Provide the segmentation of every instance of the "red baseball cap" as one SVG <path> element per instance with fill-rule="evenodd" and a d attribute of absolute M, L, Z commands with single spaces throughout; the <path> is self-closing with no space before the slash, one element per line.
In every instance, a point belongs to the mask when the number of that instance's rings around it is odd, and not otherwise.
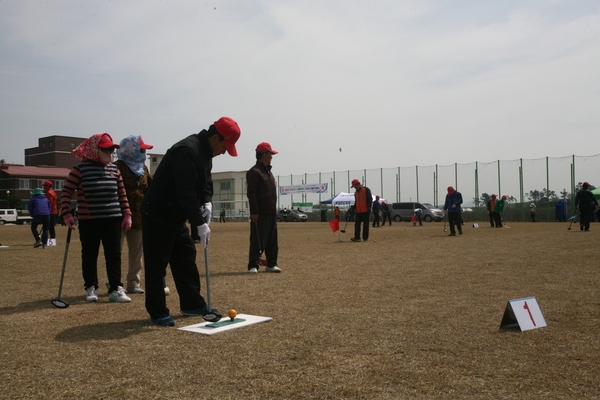
<path fill-rule="evenodd" d="M 455 190 L 453 187 L 454 186 L 448 186 L 447 191 L 449 194 L 453 194 Z"/>
<path fill-rule="evenodd" d="M 353 179 L 351 183 L 351 187 L 355 187 L 358 183 L 359 186 L 360 182 L 358 179 L 357 179 Z"/>
<path fill-rule="evenodd" d="M 53 185 L 52 181 L 48 180 L 47 180 L 41 185 L 44 186 L 52 187 Z"/>
<path fill-rule="evenodd" d="M 140 149 L 145 149 L 145 150 L 154 148 L 153 147 L 153 145 L 146 144 L 143 140 L 141 135 L 139 136 L 138 137 L 139 145 Z"/>
<path fill-rule="evenodd" d="M 583 182 L 582 186 L 584 187 L 588 187 L 589 185 L 590 184 L 586 181 L 587 182 Z"/>
<path fill-rule="evenodd" d="M 259 153 L 264 152 L 268 152 L 272 154 L 278 154 L 278 152 L 272 149 L 271 145 L 267 142 L 261 142 L 261 143 L 257 145 L 256 152 Z"/>
<path fill-rule="evenodd" d="M 505 196 L 504 194 L 502 197 L 503 200 L 506 200 L 507 198 L 506 194 Z"/>
<path fill-rule="evenodd" d="M 120 148 L 120 146 L 114 143 L 111 136 L 107 133 L 103 133 L 98 144 L 98 147 L 105 148 Z"/>
<path fill-rule="evenodd" d="M 241 131 L 236 121 L 228 117 L 222 117 L 213 123 L 218 132 L 225 140 L 226 149 L 229 154 L 234 157 L 238 155 L 235 145 L 241 134 Z"/>
<path fill-rule="evenodd" d="M 492 194 L 491 196 L 492 198 L 496 198 L 497 197 L 496 194 Z"/>

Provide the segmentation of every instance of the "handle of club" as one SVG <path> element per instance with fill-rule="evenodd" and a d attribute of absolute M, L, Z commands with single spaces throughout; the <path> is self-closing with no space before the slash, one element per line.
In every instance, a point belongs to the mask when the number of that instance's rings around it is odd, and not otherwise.
<path fill-rule="evenodd" d="M 206 282 L 207 290 L 206 288 L 207 294 L 207 304 L 210 312 L 211 309 L 212 311 L 211 301 L 210 280 L 209 264 L 208 259 L 208 247 L 207 245 L 204 249 L 205 262 L 206 278 Z"/>
<path fill-rule="evenodd" d="M 65 253 L 64 253 L 62 269 L 59 287 L 58 298 L 59 300 L 61 297 L 62 289 L 63 285 L 65 272 L 68 253 L 70 242 L 71 237 L 72 229 L 69 228 L 68 230 L 65 248 Z"/>

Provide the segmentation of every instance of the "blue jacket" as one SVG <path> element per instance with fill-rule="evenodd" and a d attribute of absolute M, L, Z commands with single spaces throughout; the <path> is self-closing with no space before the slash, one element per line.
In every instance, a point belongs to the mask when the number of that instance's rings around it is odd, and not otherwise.
<path fill-rule="evenodd" d="M 39 216 L 50 216 L 51 212 L 51 208 L 49 200 L 45 196 L 45 194 L 37 194 L 32 196 L 28 204 L 28 211 L 32 217 Z"/>
<path fill-rule="evenodd" d="M 461 205 L 463 201 L 462 196 L 459 191 L 454 191 L 453 195 L 447 194 L 446 197 L 444 206 L 444 210 L 449 212 L 450 213 L 454 213 L 463 211 L 460 205 Z M 456 205 L 455 209 L 454 207 L 453 209 L 452 205 Z"/>

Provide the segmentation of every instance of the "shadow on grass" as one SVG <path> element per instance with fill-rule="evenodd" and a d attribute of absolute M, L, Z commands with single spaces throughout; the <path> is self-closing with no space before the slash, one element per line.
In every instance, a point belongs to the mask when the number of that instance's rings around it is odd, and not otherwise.
<path fill-rule="evenodd" d="M 21 303 L 15 306 L 3 307 L 0 308 L 0 315 L 9 315 L 28 312 L 37 311 L 49 308 L 53 309 L 57 308 L 50 302 L 56 298 L 51 299 L 39 300 Z M 61 296 L 61 300 L 67 301 L 70 305 L 74 305 L 88 303 L 82 300 L 82 296 L 73 296 L 67 297 Z"/>
<path fill-rule="evenodd" d="M 152 331 L 156 326 L 151 324 L 149 319 L 136 319 L 124 321 L 90 324 L 69 328 L 55 336 L 56 341 L 69 343 L 90 341 L 97 340 L 118 340 L 123 339 L 146 332 Z"/>

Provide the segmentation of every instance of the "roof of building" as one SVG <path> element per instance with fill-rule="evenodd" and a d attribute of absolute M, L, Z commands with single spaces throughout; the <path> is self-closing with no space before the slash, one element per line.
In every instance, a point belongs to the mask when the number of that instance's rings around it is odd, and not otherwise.
<path fill-rule="evenodd" d="M 50 166 L 27 166 L 16 164 L 4 164 L 0 166 L 0 172 L 1 172 L 9 176 L 20 177 L 47 178 L 66 179 L 70 171 L 70 168 L 65 168 Z"/>

